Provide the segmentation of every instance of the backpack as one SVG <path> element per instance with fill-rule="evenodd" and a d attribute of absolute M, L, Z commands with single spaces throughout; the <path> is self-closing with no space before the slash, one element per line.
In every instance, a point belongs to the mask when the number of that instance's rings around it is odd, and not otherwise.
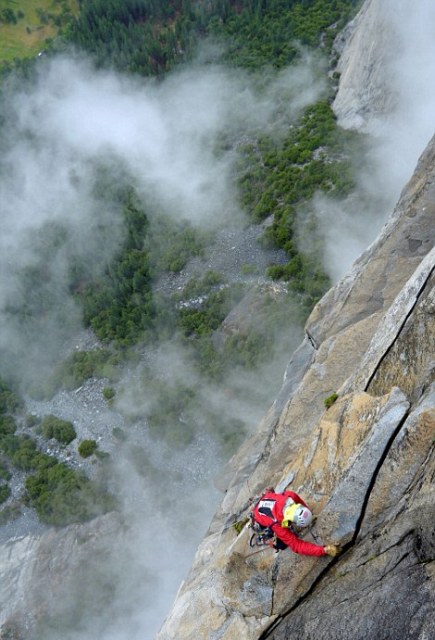
<path fill-rule="evenodd" d="M 249 515 L 250 521 L 249 525 L 252 529 L 254 533 L 252 535 L 249 543 L 251 547 L 268 545 L 273 546 L 276 541 L 276 538 L 271 526 L 265 526 L 256 521 L 255 518 L 254 512 L 262 500 L 264 495 L 269 491 L 273 491 L 273 488 L 268 488 L 263 492 L 262 496 L 256 499 L 253 507 Z M 273 522 L 270 524 L 273 524 L 278 521 L 274 518 L 271 510 L 264 514 L 271 518 Z"/>

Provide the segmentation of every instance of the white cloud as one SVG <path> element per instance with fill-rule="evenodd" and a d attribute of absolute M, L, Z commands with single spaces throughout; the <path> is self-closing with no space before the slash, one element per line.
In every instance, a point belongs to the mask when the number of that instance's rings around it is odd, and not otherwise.
<path fill-rule="evenodd" d="M 247 135 L 257 128 L 267 128 L 284 114 L 290 116 L 314 98 L 322 88 L 317 79 L 316 60 L 307 58 L 300 67 L 259 79 L 212 65 L 197 66 L 174 73 L 161 82 L 129 77 L 106 71 L 97 71 L 85 59 L 61 57 L 40 62 L 35 80 L 12 93 L 4 92 L 3 98 L 6 123 L 1 132 L 3 151 L 0 161 L 0 190 L 3 203 L 0 222 L 0 265 L 4 275 L 0 289 L 0 349 L 12 350 L 26 372 L 30 371 L 29 360 L 47 359 L 56 354 L 66 337 L 78 329 L 80 313 L 65 288 L 65 276 L 72 255 L 104 265 L 121 240 L 120 217 L 110 200 L 94 192 L 95 167 L 111 164 L 115 185 L 124 171 L 141 195 L 178 218 L 186 218 L 197 224 L 223 225 L 226 219 L 233 222 L 241 216 L 235 197 L 232 172 L 234 152 L 217 149 L 222 138 L 230 132 L 232 137 Z M 35 249 L 35 239 L 44 227 L 55 222 L 69 228 L 69 238 L 44 267 L 56 286 L 56 309 L 67 308 L 71 327 L 47 313 L 42 324 L 37 324 L 33 333 L 27 325 L 27 339 L 5 309 L 14 306 L 19 296 L 19 276 L 24 267 L 42 263 Z"/>

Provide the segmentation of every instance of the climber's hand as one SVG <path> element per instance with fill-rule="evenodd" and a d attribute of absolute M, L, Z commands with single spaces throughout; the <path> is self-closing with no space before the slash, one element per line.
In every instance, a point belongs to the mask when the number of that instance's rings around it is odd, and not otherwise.
<path fill-rule="evenodd" d="M 338 546 L 334 545 L 327 545 L 323 547 L 326 555 L 333 557 L 337 556 L 340 552 L 340 550 Z"/>

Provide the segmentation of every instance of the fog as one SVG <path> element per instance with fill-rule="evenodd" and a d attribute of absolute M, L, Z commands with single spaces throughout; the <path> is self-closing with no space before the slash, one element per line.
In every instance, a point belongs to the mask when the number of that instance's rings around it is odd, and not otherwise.
<path fill-rule="evenodd" d="M 68 335 L 73 335 L 80 325 L 80 314 L 65 288 L 65 275 L 74 254 L 102 270 L 121 241 L 121 217 L 109 195 L 95 191 L 95 175 L 105 169 L 113 176 L 111 183 L 127 181 L 148 201 L 152 198 L 155 208 L 202 225 L 242 224 L 243 218 L 236 201 L 232 176 L 234 153 L 216 149 L 225 135 L 245 136 L 260 128 L 276 127 L 280 117 L 286 120 L 316 98 L 323 89 L 314 59 L 306 58 L 301 66 L 274 75 L 260 83 L 246 75 L 228 71 L 216 66 L 190 68 L 173 74 L 163 82 L 146 81 L 93 69 L 92 64 L 80 57 L 74 59 L 62 57 L 40 63 L 34 83 L 3 97 L 6 124 L 2 129 L 2 156 L 0 164 L 0 187 L 2 199 L 0 258 L 3 276 L 0 291 L 0 350 L 5 354 L 4 361 L 14 360 L 13 369 L 20 368 L 23 378 L 29 378 L 34 368 L 39 371 L 45 361 L 49 365 Z M 31 308 L 32 300 L 20 284 L 24 273 L 30 274 L 32 270 L 43 271 L 52 301 L 50 312 L 31 326 L 10 312 L 23 305 Z M 68 228 L 68 237 L 61 240 L 54 256 L 46 260 L 45 237 L 59 229 L 56 224 Z"/>

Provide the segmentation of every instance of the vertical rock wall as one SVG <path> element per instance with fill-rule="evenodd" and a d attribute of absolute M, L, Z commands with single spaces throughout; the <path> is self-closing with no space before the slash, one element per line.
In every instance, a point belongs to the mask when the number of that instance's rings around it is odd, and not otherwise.
<path fill-rule="evenodd" d="M 337 70 L 340 74 L 339 90 L 333 104 L 334 109 L 342 126 L 346 128 L 370 129 L 373 120 L 387 113 L 391 113 L 395 106 L 396 98 L 390 82 L 392 78 L 385 72 L 397 54 L 398 40 L 391 18 L 391 11 L 395 9 L 388 2 L 376 0 L 367 0 L 356 17 L 347 27 L 342 38 L 337 44 L 340 54 Z"/>

